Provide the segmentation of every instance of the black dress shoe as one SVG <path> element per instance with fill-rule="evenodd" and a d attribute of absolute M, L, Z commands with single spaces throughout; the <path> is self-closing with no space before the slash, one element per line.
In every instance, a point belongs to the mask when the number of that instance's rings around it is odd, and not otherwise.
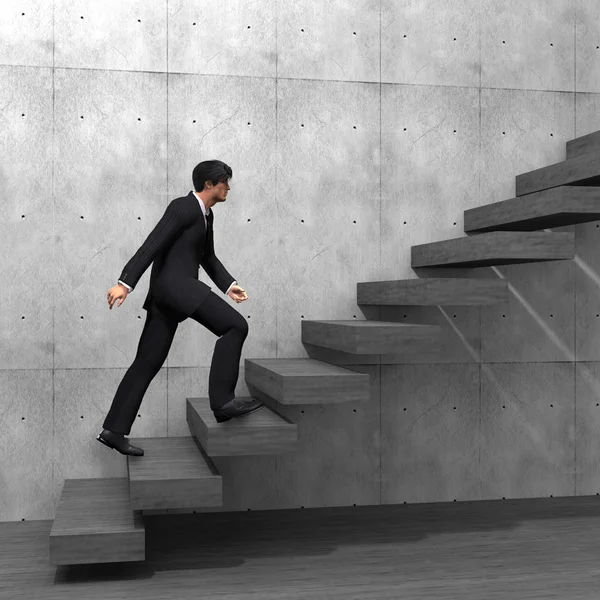
<path fill-rule="evenodd" d="M 246 399 L 242 398 L 235 398 L 222 406 L 219 409 L 213 410 L 217 422 L 222 422 L 230 420 L 231 418 L 243 416 L 254 412 L 262 408 L 264 405 L 261 401 L 255 398 Z"/>
<path fill-rule="evenodd" d="M 98 441 L 112 449 L 114 449 L 125 455 L 142 456 L 144 455 L 144 450 L 129 444 L 129 440 L 122 434 L 113 432 L 104 428 L 101 433 L 96 438 Z"/>

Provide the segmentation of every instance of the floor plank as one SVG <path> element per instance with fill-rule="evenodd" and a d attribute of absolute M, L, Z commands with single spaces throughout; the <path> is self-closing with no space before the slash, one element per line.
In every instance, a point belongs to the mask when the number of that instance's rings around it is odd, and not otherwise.
<path fill-rule="evenodd" d="M 118 564 L 62 566 L 55 568 L 48 565 L 48 535 L 52 521 L 0 523 L 0 599 L 80 599 L 86 597 L 135 600 L 227 598 L 231 600 L 351 599 L 515 599 L 542 598 L 595 599 L 598 595 L 600 528 L 600 499 L 596 496 L 581 497 L 380 506 L 146 516 L 146 561 Z"/>

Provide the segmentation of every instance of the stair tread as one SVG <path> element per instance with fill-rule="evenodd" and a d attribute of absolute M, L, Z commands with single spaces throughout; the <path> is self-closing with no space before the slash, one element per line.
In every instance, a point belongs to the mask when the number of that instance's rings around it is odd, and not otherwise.
<path fill-rule="evenodd" d="M 546 237 L 550 240 L 553 236 L 558 238 L 563 237 L 572 236 L 571 232 L 543 232 L 535 231 L 531 232 L 511 231 L 493 231 L 477 235 L 469 236 L 463 236 L 430 242 L 412 246 L 414 248 L 448 244 L 461 244 L 473 246 L 477 246 L 485 239 L 494 239 L 504 242 L 513 240 L 527 242 L 528 240 Z"/>
<path fill-rule="evenodd" d="M 155 437 L 130 439 L 131 444 L 141 446 L 144 450 L 144 456 L 127 456 L 130 487 L 129 492 L 131 507 L 136 510 L 155 510 L 159 509 L 192 508 L 203 506 L 222 506 L 222 477 L 212 461 L 206 454 L 200 444 L 191 435 L 181 437 Z"/>
<path fill-rule="evenodd" d="M 385 321 L 363 320 L 343 320 L 345 321 L 336 320 L 332 321 L 328 320 L 316 320 L 304 319 L 303 323 L 321 323 L 327 325 L 360 328 L 382 328 L 387 329 L 391 328 L 400 329 L 408 329 L 410 328 L 426 330 L 433 330 L 431 331 L 442 329 L 438 326 L 418 323 L 405 323 Z"/>
<path fill-rule="evenodd" d="M 363 320 L 330 321 L 320 320 L 302 320 L 301 324 L 302 338 L 302 343 L 352 355 L 370 356 L 396 352 L 438 349 L 442 331 L 442 326 L 415 323 Z M 337 362 L 333 360 L 328 362 Z"/>
<path fill-rule="evenodd" d="M 132 509 L 129 497 L 129 481 L 127 477 L 110 478 L 65 479 L 63 488 L 49 536 L 49 564 L 56 565 L 87 564 L 136 561 L 145 560 L 145 527 L 141 514 Z"/>
<path fill-rule="evenodd" d="M 186 402 L 186 419 L 191 432 L 202 446 L 208 456 L 221 456 L 274 454 L 295 451 L 297 447 L 298 438 L 296 425 L 283 416 L 270 409 L 266 404 L 258 411 L 228 420 L 221 423 L 217 422 L 212 411 L 209 398 L 188 398 Z M 242 398 L 253 399 L 244 395 Z"/>
<path fill-rule="evenodd" d="M 413 305 L 426 306 L 449 305 L 487 305 L 505 302 L 508 297 L 508 285 L 505 280 L 489 278 L 452 278 L 429 277 L 400 280 L 394 280 L 367 282 L 358 282 L 357 287 L 357 305 Z"/>
<path fill-rule="evenodd" d="M 453 285 L 459 283 L 475 283 L 488 285 L 489 284 L 498 284 L 498 280 L 490 278 L 453 277 L 426 277 L 422 278 L 401 279 L 361 282 L 357 285 L 376 285 L 387 284 L 391 286 L 402 287 L 426 287 L 432 284 L 440 284 Z M 460 240 L 465 238 L 456 238 Z"/>
<path fill-rule="evenodd" d="M 368 400 L 370 392 L 370 377 L 368 373 L 362 373 L 310 358 L 258 358 L 254 359 L 245 359 L 245 380 L 251 395 L 271 405 L 274 400 L 284 405 L 321 404 L 332 404 Z"/>
<path fill-rule="evenodd" d="M 566 144 L 567 160 L 590 152 L 599 151 L 600 149 L 600 131 L 596 131 L 591 133 L 568 140 Z"/>
<path fill-rule="evenodd" d="M 575 157 L 520 174 L 516 176 L 516 196 L 523 196 L 536 192 L 564 185 L 600 185 L 600 151 L 596 150 L 579 155 Z"/>
<path fill-rule="evenodd" d="M 101 478 L 95 479 L 65 479 L 63 488 L 49 537 L 73 535 L 144 531 L 144 527 L 135 518 L 129 502 L 129 482 L 127 478 Z"/>
<path fill-rule="evenodd" d="M 507 231 L 493 231 L 480 234 L 427 243 L 411 247 L 411 267 L 452 266 L 480 266 L 534 262 L 549 260 L 565 260 L 574 258 L 574 236 L 573 232 Z"/>
<path fill-rule="evenodd" d="M 221 479 L 221 475 L 212 462 L 201 454 L 192 436 L 175 437 L 130 438 L 130 444 L 144 447 L 144 456 L 128 456 L 129 468 L 129 478 L 131 482 L 155 480 L 194 480 Z"/>
<path fill-rule="evenodd" d="M 265 368 L 283 377 L 311 377 L 334 376 L 354 378 L 357 379 L 368 378 L 368 374 L 359 373 L 345 368 L 309 358 L 304 357 L 302 358 L 254 358 L 245 360 Z"/>
<path fill-rule="evenodd" d="M 488 231 L 503 228 L 529 231 L 593 221 L 600 219 L 600 187 L 588 186 L 559 186 L 554 188 L 528 194 L 526 198 L 516 197 L 470 209 L 464 211 L 464 232 Z"/>
<path fill-rule="evenodd" d="M 281 415 L 266 406 L 255 412 L 241 417 L 237 417 L 220 423 L 216 421 L 214 414 L 210 406 L 210 399 L 207 397 L 188 397 L 187 401 L 195 411 L 201 419 L 204 425 L 209 431 L 259 429 L 274 429 L 289 428 L 293 429 L 297 426 Z M 240 398 L 247 400 L 255 400 L 250 396 L 241 396 Z"/>

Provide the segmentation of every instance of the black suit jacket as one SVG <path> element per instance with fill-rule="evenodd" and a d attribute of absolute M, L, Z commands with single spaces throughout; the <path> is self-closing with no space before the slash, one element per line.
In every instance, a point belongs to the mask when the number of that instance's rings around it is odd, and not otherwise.
<path fill-rule="evenodd" d="M 224 294 L 235 279 L 228 272 L 215 255 L 213 241 L 213 210 L 207 216 L 207 226 L 197 197 L 191 190 L 188 195 L 174 199 L 168 205 L 163 216 L 138 250 L 125 266 L 118 278 L 133 289 L 152 261 L 153 262 L 148 293 L 143 305 L 144 309 L 153 311 L 180 322 L 187 318 L 204 301 L 211 291 L 210 287 L 198 279 L 198 271 L 200 264 L 214 283 Z"/>

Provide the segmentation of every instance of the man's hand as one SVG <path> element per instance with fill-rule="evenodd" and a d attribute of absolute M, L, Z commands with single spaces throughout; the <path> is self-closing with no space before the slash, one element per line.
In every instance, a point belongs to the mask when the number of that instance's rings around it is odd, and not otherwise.
<path fill-rule="evenodd" d="M 237 303 L 239 303 L 249 298 L 243 289 L 237 285 L 233 285 L 231 289 L 229 290 L 228 295 L 231 298 Z"/>
<path fill-rule="evenodd" d="M 117 299 L 121 299 L 117 306 L 118 308 L 123 303 L 127 296 L 128 292 L 126 288 L 120 284 L 118 284 L 110 289 L 107 294 L 108 303 L 111 310 L 113 305 Z"/>

